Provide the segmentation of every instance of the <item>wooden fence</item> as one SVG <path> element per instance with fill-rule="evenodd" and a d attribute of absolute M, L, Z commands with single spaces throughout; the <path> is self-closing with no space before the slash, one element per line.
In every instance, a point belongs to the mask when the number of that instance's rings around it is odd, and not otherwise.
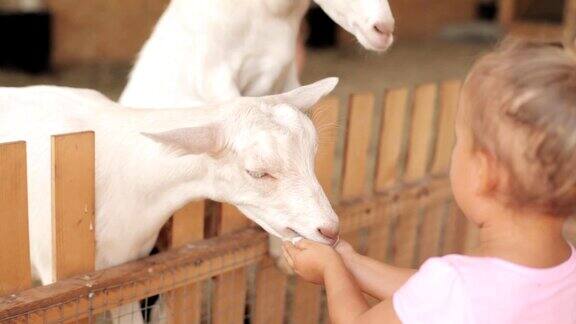
<path fill-rule="evenodd" d="M 53 214 L 55 283 L 47 286 L 32 287 L 29 257 L 26 174 L 26 143 L 0 144 L 0 255 L 0 322 L 62 323 L 75 322 L 95 322 L 98 315 L 118 306 L 162 293 L 166 302 L 162 320 L 171 323 L 258 323 L 318 323 L 327 319 L 323 309 L 321 288 L 295 278 L 289 278 L 278 271 L 267 255 L 267 235 L 253 226 L 234 207 L 207 202 L 193 202 L 176 214 L 165 229 L 165 243 L 169 248 L 166 252 L 109 269 L 94 272 L 94 200 L 94 133 L 62 135 L 52 137 Z M 460 85 L 458 80 L 409 88 L 389 89 L 381 99 L 369 93 L 353 94 L 345 107 L 335 97 L 324 100 L 315 110 L 313 118 L 320 131 L 321 144 L 317 159 L 317 175 L 341 219 L 343 236 L 361 251 L 374 258 L 401 266 L 417 266 L 430 256 L 462 251 L 474 242 L 474 236 L 453 202 L 448 177 L 451 150 L 454 143 L 453 125 Z"/>

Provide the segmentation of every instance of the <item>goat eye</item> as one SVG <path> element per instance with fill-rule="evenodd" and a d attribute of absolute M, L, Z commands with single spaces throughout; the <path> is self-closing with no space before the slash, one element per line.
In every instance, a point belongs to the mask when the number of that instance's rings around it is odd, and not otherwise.
<path fill-rule="evenodd" d="M 246 172 L 252 177 L 256 179 L 261 179 L 267 176 L 268 174 L 264 172 L 258 171 L 253 171 L 247 170 Z"/>

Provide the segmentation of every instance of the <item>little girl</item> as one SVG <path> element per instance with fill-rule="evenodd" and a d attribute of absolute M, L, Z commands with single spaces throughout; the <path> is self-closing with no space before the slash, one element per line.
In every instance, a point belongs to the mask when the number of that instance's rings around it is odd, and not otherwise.
<path fill-rule="evenodd" d="M 308 241 L 284 244 L 285 255 L 294 270 L 306 280 L 325 285 L 330 317 L 333 324 L 410 323 L 538 323 L 545 324 L 576 323 L 576 251 L 562 236 L 563 223 L 576 212 L 576 59 L 560 48 L 543 45 L 509 42 L 497 51 L 486 56 L 476 63 L 465 83 L 456 122 L 457 143 L 452 154 L 451 180 L 456 202 L 468 219 L 480 228 L 480 245 L 473 255 L 451 255 L 428 259 L 419 270 L 403 269 L 380 263 L 358 254 L 344 241 L 336 249 Z M 362 291 L 382 301 L 370 308 L 363 297 Z"/>

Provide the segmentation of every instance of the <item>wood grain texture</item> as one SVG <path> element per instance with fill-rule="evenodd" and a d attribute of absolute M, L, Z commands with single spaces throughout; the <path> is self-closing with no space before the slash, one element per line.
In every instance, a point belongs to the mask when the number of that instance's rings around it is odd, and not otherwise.
<path fill-rule="evenodd" d="M 341 200 L 344 202 L 349 202 L 364 199 L 372 192 L 367 187 L 367 165 L 372 134 L 372 123 L 374 111 L 374 105 L 375 99 L 372 93 L 359 94 L 352 95 L 349 101 L 347 131 L 344 146 L 344 161 L 342 179 Z M 347 232 L 342 235 L 342 238 L 353 246 L 357 251 L 362 252 L 363 249 L 358 232 Z"/>
<path fill-rule="evenodd" d="M 458 81 L 449 81 L 441 84 L 439 91 L 439 111 L 438 122 L 433 132 L 437 134 L 434 150 L 434 160 L 430 172 L 439 176 L 443 175 L 447 176 L 449 172 L 452 150 L 455 143 L 455 138 L 454 127 L 460 92 L 461 83 Z M 420 230 L 418 260 L 417 265 L 421 264 L 431 257 L 441 254 L 442 228 L 446 222 L 447 214 L 447 203 L 454 203 L 452 201 L 435 204 L 427 204 L 427 208 L 424 214 Z"/>
<path fill-rule="evenodd" d="M 516 0 L 499 0 L 499 20 L 502 25 L 507 26 L 514 22 L 514 21 L 516 17 Z"/>
<path fill-rule="evenodd" d="M 52 57 L 55 64 L 60 65 L 96 63 L 132 62 L 148 37 L 149 37 L 153 27 L 169 2 L 169 0 L 95 0 L 79 2 L 72 0 L 47 0 L 46 4 L 53 15 L 53 30 L 54 48 Z"/>
<path fill-rule="evenodd" d="M 576 0 L 566 0 L 566 3 L 564 15 L 564 43 L 571 47 L 576 48 Z"/>
<path fill-rule="evenodd" d="M 214 289 L 212 301 L 212 318 L 214 324 L 226 324 L 243 323 L 245 315 L 246 295 L 246 269 L 239 268 L 214 278 Z M 236 207 L 226 204 L 222 204 L 220 227 L 217 235 L 232 233 L 244 228 L 250 227 L 251 223 Z"/>
<path fill-rule="evenodd" d="M 400 88 L 387 91 L 384 100 L 384 110 L 381 116 L 382 119 L 379 133 L 375 180 L 373 192 L 382 193 L 390 189 L 400 178 L 402 174 L 402 161 L 407 149 L 409 124 L 409 108 L 408 104 L 409 92 L 408 88 Z M 391 244 L 392 232 L 397 210 L 384 206 L 378 207 L 374 210 L 375 216 L 378 220 L 370 230 L 368 241 L 367 255 L 382 262 L 387 261 Z"/>
<path fill-rule="evenodd" d="M 28 215 L 26 146 L 24 142 L 0 144 L 0 225 L 0 246 L 2 246 L 0 253 L 0 296 L 14 293 L 29 288 L 31 284 L 31 274 L 29 250 Z"/>
<path fill-rule="evenodd" d="M 414 93 L 414 105 L 412 115 L 412 120 L 410 130 L 410 137 L 406 168 L 403 178 L 404 182 L 411 183 L 423 178 L 427 173 L 432 160 L 433 152 L 433 132 L 436 113 L 437 86 L 434 84 L 427 84 L 417 87 Z M 419 230 L 420 222 L 423 216 L 422 211 L 419 207 L 421 197 L 417 197 L 415 201 L 401 206 L 402 213 L 398 218 L 395 236 L 394 251 L 395 255 L 394 262 L 397 266 L 408 267 L 414 266 L 416 262 Z"/>
<path fill-rule="evenodd" d="M 94 133 L 89 132 L 56 136 L 52 136 L 52 188 L 53 228 L 54 280 L 59 280 L 83 273 L 93 271 L 95 266 L 95 160 Z"/>
<path fill-rule="evenodd" d="M 275 261 L 269 257 L 259 263 L 256 278 L 256 301 L 252 315 L 252 319 L 251 323 L 258 324 L 282 324 L 284 320 L 285 308 L 286 288 L 288 277 L 276 267 Z"/>
<path fill-rule="evenodd" d="M 345 140 L 342 191 L 341 199 L 344 201 L 351 201 L 363 198 L 367 194 L 366 179 L 367 172 L 366 168 L 368 159 L 370 140 L 371 142 L 371 131 L 372 119 L 374 108 L 374 97 L 372 93 L 351 95 L 350 102 L 348 112 L 347 135 Z"/>
<path fill-rule="evenodd" d="M 408 134 L 410 118 L 408 101 L 410 92 L 407 88 L 400 88 L 388 91 L 385 97 L 384 110 L 382 117 L 381 130 L 379 136 L 379 143 L 376 172 L 375 191 L 380 192 L 387 190 L 400 178 L 403 171 L 402 160 L 406 154 L 407 146 Z"/>
<path fill-rule="evenodd" d="M 190 243 L 201 241 L 204 237 L 204 225 L 205 205 L 205 201 L 198 201 L 189 204 L 177 212 L 171 219 L 169 241 L 170 248 L 178 248 Z M 176 289 L 166 294 L 167 308 L 167 319 L 169 323 L 178 324 L 198 324 L 201 322 L 202 300 L 202 283 L 196 283 Z"/>
<path fill-rule="evenodd" d="M 329 199 L 333 200 L 335 195 L 334 190 L 334 181 L 335 155 L 337 142 L 336 138 L 340 104 L 338 98 L 327 98 L 318 105 L 313 112 L 313 120 L 318 131 L 319 135 L 319 149 L 316 157 L 315 168 L 318 179 Z M 294 324 L 315 324 L 319 322 L 321 309 L 321 287 L 311 284 L 297 277 L 292 302 L 292 307 L 290 317 L 290 322 Z"/>

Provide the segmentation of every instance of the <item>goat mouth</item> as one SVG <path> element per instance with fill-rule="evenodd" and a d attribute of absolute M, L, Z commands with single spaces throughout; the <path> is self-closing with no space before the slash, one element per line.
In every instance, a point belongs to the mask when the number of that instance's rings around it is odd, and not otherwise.
<path fill-rule="evenodd" d="M 287 229 L 292 235 L 288 237 L 284 237 L 289 240 L 300 237 L 300 238 L 309 239 L 309 238 L 304 235 L 300 234 L 299 232 L 292 228 L 288 227 Z M 329 244 L 330 246 L 335 247 L 337 246 L 340 240 L 340 236 L 339 236 Z M 317 241 L 313 239 L 312 239 L 312 241 Z"/>
<path fill-rule="evenodd" d="M 297 237 L 307 238 L 307 237 L 299 233 L 299 232 L 292 228 L 288 227 L 287 229 L 290 234 L 293 234 L 286 238 L 291 239 Z"/>

